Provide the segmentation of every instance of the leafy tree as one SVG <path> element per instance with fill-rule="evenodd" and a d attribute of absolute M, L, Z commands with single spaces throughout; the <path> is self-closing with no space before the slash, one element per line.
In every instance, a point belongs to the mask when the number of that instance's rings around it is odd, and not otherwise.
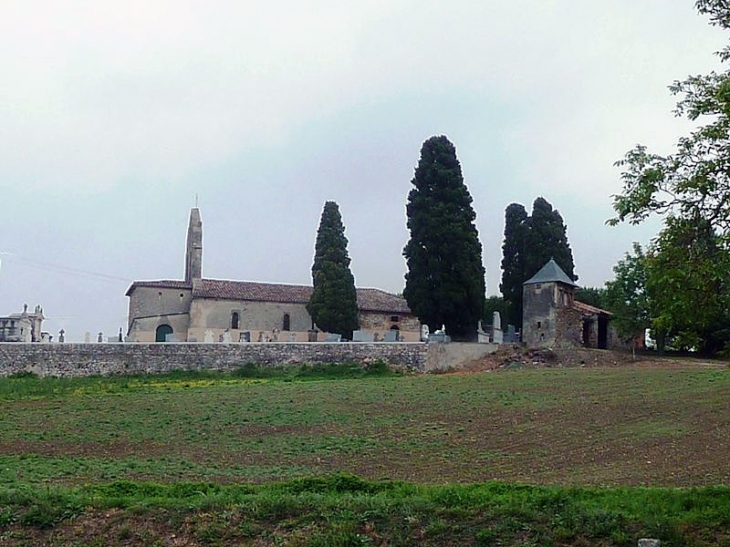
<path fill-rule="evenodd" d="M 603 300 L 605 308 L 613 313 L 612 323 L 616 329 L 620 337 L 626 340 L 633 340 L 645 330 L 651 326 L 651 301 L 647 285 L 647 258 L 640 244 L 634 242 L 633 249 L 633 254 L 627 253 L 613 268 L 615 276 L 614 280 L 608 281 L 603 294 Z"/>
<path fill-rule="evenodd" d="M 710 356 L 722 349 L 730 339 L 730 287 L 730 255 L 723 246 L 723 241 L 714 231 L 707 221 L 694 222 L 670 217 L 647 258 L 647 292 L 652 296 L 652 327 L 659 343 L 669 337 L 677 349 L 695 349 Z"/>
<path fill-rule="evenodd" d="M 506 302 L 506 313 L 503 319 L 504 324 L 512 324 L 519 328 L 522 324 L 523 284 L 525 280 L 525 243 L 528 215 L 523 205 L 518 203 L 512 203 L 505 209 L 505 221 L 504 240 L 502 248 L 503 257 L 501 262 L 502 272 L 502 280 L 500 286 L 500 290 Z"/>
<path fill-rule="evenodd" d="M 347 240 L 344 234 L 345 230 L 337 203 L 328 200 L 324 206 L 316 239 L 314 260 L 312 268 L 313 292 L 306 306 L 307 310 L 318 327 L 327 332 L 340 334 L 349 339 L 352 337 L 352 331 L 358 328 L 358 317 L 357 296 L 353 276 L 349 268 L 350 260 L 347 249 Z"/>
<path fill-rule="evenodd" d="M 574 265 L 572 251 L 567 239 L 566 227 L 560 214 L 549 202 L 542 197 L 538 197 L 534 202 L 531 215 L 527 221 L 527 229 L 525 239 L 525 281 L 533 276 L 552 258 L 568 276 L 575 282 L 579 277 L 574 273 Z"/>
<path fill-rule="evenodd" d="M 513 324 L 518 328 L 522 327 L 523 283 L 534 276 L 552 257 L 572 280 L 579 279 L 574 273 L 574 266 L 572 254 L 567 238 L 566 227 L 560 214 L 544 198 L 539 197 L 534 202 L 531 216 L 527 216 L 524 206 L 516 203 L 510 204 L 505 211 L 505 236 L 503 248 L 501 292 L 508 304 L 507 311 L 507 322 Z"/>
<path fill-rule="evenodd" d="M 615 164 L 624 169 L 621 176 L 624 185 L 621 193 L 614 196 L 614 209 L 618 215 L 607 222 L 613 225 L 625 220 L 637 225 L 653 213 L 663 214 L 668 213 L 675 217 L 690 220 L 701 218 L 707 220 L 721 234 L 727 234 L 730 224 L 730 69 L 720 73 L 712 72 L 707 75 L 691 76 L 683 81 L 675 81 L 669 88 L 672 94 L 680 96 L 674 113 L 692 121 L 707 120 L 706 125 L 701 125 L 687 136 L 679 139 L 675 153 L 665 156 L 649 152 L 645 146 L 639 144 Z M 730 30 L 730 8 L 725 0 L 699 0 L 695 3 L 700 13 L 711 15 L 711 24 Z M 730 59 L 730 46 L 719 53 L 723 61 Z"/>
<path fill-rule="evenodd" d="M 445 136 L 435 136 L 424 142 L 406 206 L 410 238 L 403 251 L 408 267 L 404 295 L 412 311 L 433 331 L 445 324 L 447 332 L 455 339 L 473 339 L 476 335 L 477 323 L 483 312 L 485 293 L 485 272 L 482 262 L 482 249 L 474 222 L 476 217 L 472 205 L 472 199 L 464 182 L 454 146 Z"/>
<path fill-rule="evenodd" d="M 595 307 L 601 308 L 605 308 L 605 289 L 593 287 L 581 287 L 575 290 L 574 296 L 576 300 Z"/>
<path fill-rule="evenodd" d="M 673 154 L 663 155 L 649 152 L 645 146 L 639 144 L 616 163 L 622 168 L 623 191 L 613 197 L 616 216 L 608 221 L 612 226 L 624 220 L 637 225 L 653 214 L 663 215 L 666 223 L 651 253 L 647 253 L 647 288 L 654 297 L 653 329 L 662 335 L 677 337 L 681 346 L 700 348 L 712 353 L 727 336 L 723 335 L 728 320 L 717 307 L 726 304 L 725 289 L 717 284 L 728 278 L 730 223 L 730 70 L 689 77 L 670 86 L 672 94 L 680 96 L 674 113 L 697 123 L 696 129 L 680 139 Z M 710 15 L 711 24 L 730 30 L 730 8 L 725 0 L 698 0 L 695 4 L 700 13 Z M 723 62 L 730 60 L 730 45 L 718 53 Z"/>

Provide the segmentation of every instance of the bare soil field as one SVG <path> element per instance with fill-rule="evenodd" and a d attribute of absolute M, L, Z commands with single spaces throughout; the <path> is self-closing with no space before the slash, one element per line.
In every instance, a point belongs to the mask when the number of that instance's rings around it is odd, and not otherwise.
<path fill-rule="evenodd" d="M 121 387 L 116 379 L 102 379 L 57 395 L 21 396 L 0 402 L 0 485 L 21 476 L 31 484 L 76 484 L 108 480 L 209 480 L 224 483 L 259 482 L 343 471 L 374 480 L 393 479 L 436 484 L 478 482 L 492 480 L 551 485 L 636 485 L 681 486 L 728 484 L 730 476 L 730 372 L 724 364 L 660 358 L 631 361 L 630 356 L 598 351 L 562 355 L 514 351 L 472 365 L 470 373 L 304 382 L 221 379 L 162 379 L 138 385 L 131 381 Z"/>

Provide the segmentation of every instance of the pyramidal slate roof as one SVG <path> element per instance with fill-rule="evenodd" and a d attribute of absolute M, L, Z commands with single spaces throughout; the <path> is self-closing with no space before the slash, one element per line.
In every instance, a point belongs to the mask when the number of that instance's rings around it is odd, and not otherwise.
<path fill-rule="evenodd" d="M 578 287 L 557 264 L 554 259 L 550 259 L 533 277 L 523 283 L 523 285 L 554 282 L 558 282 L 569 285 L 574 287 Z"/>
<path fill-rule="evenodd" d="M 168 280 L 146 281 L 135 281 L 126 292 L 127 297 L 137 288 L 145 287 L 150 288 L 184 289 L 191 290 L 193 298 L 205 298 L 214 299 L 306 304 L 313 290 L 311 286 L 210 279 L 203 278 L 194 285 L 182 281 Z M 378 289 L 368 288 L 356 288 L 358 308 L 362 311 L 403 313 L 410 314 L 411 312 L 404 298 Z"/>

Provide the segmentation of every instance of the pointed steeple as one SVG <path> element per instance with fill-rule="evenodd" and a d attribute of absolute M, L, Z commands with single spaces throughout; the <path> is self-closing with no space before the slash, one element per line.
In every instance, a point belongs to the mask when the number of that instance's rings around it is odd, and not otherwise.
<path fill-rule="evenodd" d="M 523 283 L 523 285 L 554 282 L 559 282 L 574 287 L 579 287 L 568 276 L 552 258 L 533 276 L 533 277 Z"/>
<path fill-rule="evenodd" d="M 199 209 L 196 207 L 191 209 L 187 236 L 186 247 L 185 280 L 188 283 L 192 283 L 194 279 L 201 279 L 202 275 L 202 222 Z"/>

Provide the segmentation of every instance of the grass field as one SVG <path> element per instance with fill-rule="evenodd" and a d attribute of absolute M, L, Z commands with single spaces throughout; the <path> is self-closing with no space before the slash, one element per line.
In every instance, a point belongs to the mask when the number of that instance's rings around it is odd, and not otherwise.
<path fill-rule="evenodd" d="M 635 545 L 634 533 L 655 533 L 676 544 L 714 545 L 726 541 L 730 520 L 730 495 L 725 488 L 669 490 L 654 487 L 709 487 L 730 483 L 730 371 L 720 368 L 621 367 L 592 369 L 546 369 L 460 375 L 396 375 L 377 368 L 367 375 L 346 366 L 271 374 L 249 367 L 234 375 L 182 373 L 151 377 L 51 379 L 28 377 L 0 379 L 0 545 L 38 541 L 66 541 L 76 525 L 91 531 L 102 522 L 117 535 L 99 544 L 196 544 L 234 541 L 257 543 L 267 532 L 267 544 L 387 544 L 443 543 L 580 545 L 594 543 Z M 177 543 L 153 535 L 145 539 L 139 530 L 177 535 Z M 269 516 L 252 519 L 243 498 Z M 198 527 L 220 529 L 206 539 Z M 97 536 L 80 533 L 81 545 Z M 503 499 L 487 510 L 484 500 Z M 290 522 L 290 531 L 280 531 L 280 522 Z M 497 480 L 481 486 L 455 486 Z"/>

